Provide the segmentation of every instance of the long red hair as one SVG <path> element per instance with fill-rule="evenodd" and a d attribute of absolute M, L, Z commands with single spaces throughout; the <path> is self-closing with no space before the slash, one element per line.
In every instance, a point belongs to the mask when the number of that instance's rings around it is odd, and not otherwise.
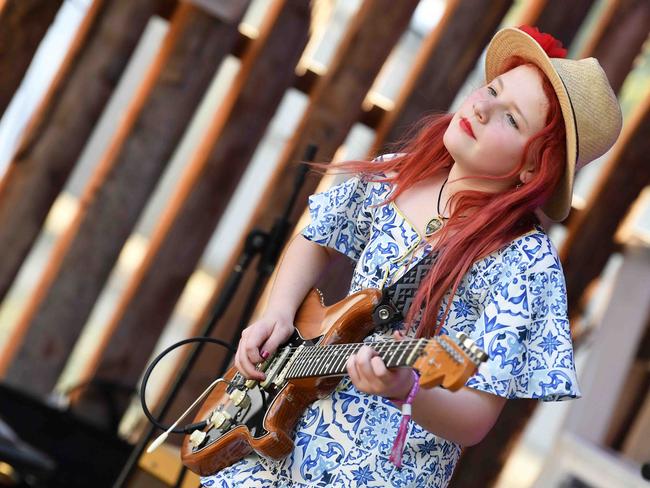
<path fill-rule="evenodd" d="M 544 91 L 550 103 L 545 127 L 531 138 L 525 146 L 521 160 L 511 173 L 502 176 L 474 175 L 487 179 L 509 179 L 518 174 L 527 162 L 532 162 L 536 169 L 530 181 L 520 187 L 494 193 L 467 190 L 455 193 L 450 204 L 453 212 L 437 235 L 439 239 L 436 245 L 439 254 L 431 269 L 422 280 L 405 319 L 407 329 L 419 322 L 416 333 L 417 337 L 432 336 L 439 332 L 449 313 L 452 299 L 462 279 L 473 263 L 506 245 L 518 236 L 532 229 L 538 220 L 534 212 L 548 199 L 563 173 L 565 164 L 565 128 L 560 106 L 551 84 L 539 68 L 518 57 L 511 57 L 502 72 L 524 64 L 529 64 L 538 70 L 542 78 Z M 363 177 L 375 181 L 386 181 L 398 186 L 382 205 L 388 203 L 419 180 L 430 177 L 453 164 L 453 160 L 443 143 L 443 136 L 454 114 L 434 113 L 419 119 L 399 141 L 389 145 L 390 152 L 404 153 L 382 162 L 351 160 L 328 167 L 328 172 L 360 172 Z M 438 317 L 444 300 L 446 301 L 444 313 Z M 393 176 L 379 177 L 378 172 Z M 323 168 L 328 165 L 314 164 Z"/>

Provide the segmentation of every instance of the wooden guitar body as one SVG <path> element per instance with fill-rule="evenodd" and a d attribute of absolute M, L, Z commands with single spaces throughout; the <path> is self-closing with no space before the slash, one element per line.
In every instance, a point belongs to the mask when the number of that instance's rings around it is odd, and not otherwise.
<path fill-rule="evenodd" d="M 210 438 L 210 428 L 206 429 L 209 437 L 197 447 L 190 444 L 190 436 L 185 437 L 181 450 L 182 461 L 192 471 L 203 476 L 212 474 L 238 461 L 254 450 L 263 456 L 274 459 L 281 459 L 293 451 L 293 431 L 300 417 L 311 403 L 331 393 L 341 380 L 341 375 L 291 379 L 280 385 L 268 405 L 263 421 L 263 432 L 257 437 L 253 435 L 246 425 L 237 425 L 225 433 L 219 433 L 216 439 Z M 381 291 L 374 289 L 363 290 L 328 307 L 324 306 L 320 292 L 314 289 L 308 294 L 296 315 L 294 322 L 297 332 L 289 343 L 296 347 L 303 343 L 315 345 L 354 343 L 362 341 L 373 329 L 372 312 L 381 300 Z M 219 383 L 202 405 L 194 422 L 208 420 L 218 406 L 233 404 L 225 383 Z M 229 383 L 238 374 L 234 366 L 223 377 Z"/>

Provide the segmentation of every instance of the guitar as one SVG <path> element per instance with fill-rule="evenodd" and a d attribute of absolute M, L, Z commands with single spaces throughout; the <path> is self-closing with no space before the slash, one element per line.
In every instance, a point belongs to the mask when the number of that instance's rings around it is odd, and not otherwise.
<path fill-rule="evenodd" d="M 441 385 L 450 390 L 460 389 L 481 363 L 487 359 L 487 355 L 464 334 L 460 334 L 458 343 L 447 336 L 440 336 L 430 339 L 406 339 L 401 341 L 361 342 L 373 329 L 372 312 L 381 302 L 381 291 L 374 289 L 362 290 L 328 307 L 324 306 L 320 292 L 314 288 L 304 300 L 294 319 L 295 333 L 279 350 L 258 366 L 267 375 L 264 381 L 247 380 L 233 367 L 220 379 L 200 408 L 194 422 L 208 424 L 184 438 L 181 450 L 182 461 L 192 471 L 202 476 L 210 475 L 238 461 L 253 451 L 268 458 L 281 459 L 293 450 L 292 432 L 305 409 L 316 400 L 330 394 L 346 374 L 346 360 L 364 345 L 373 346 L 388 368 L 410 366 L 419 371 L 421 388 L 430 388 Z M 265 403 L 261 428 L 252 433 L 243 420 L 252 406 L 249 392 L 258 388 L 268 393 L 270 400 Z"/>

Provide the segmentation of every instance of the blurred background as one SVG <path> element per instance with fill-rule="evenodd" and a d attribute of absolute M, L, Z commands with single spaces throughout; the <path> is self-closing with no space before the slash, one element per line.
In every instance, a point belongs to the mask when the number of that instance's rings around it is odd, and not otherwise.
<path fill-rule="evenodd" d="M 644 0 L 249 0 L 0 0 L 0 419 L 0 482 L 10 486 L 91 486 L 168 486 L 198 486 L 197 477 L 181 471 L 178 434 L 153 455 L 139 455 L 136 445 L 151 434 L 136 393 L 148 362 L 173 342 L 203 333 L 254 228 L 268 233 L 289 204 L 297 172 L 309 144 L 317 145 L 316 162 L 368 158 L 383 153 L 422 116 L 438 111 L 453 111 L 468 92 L 483 83 L 483 51 L 493 33 L 501 27 L 531 24 L 563 41 L 571 58 L 597 57 L 619 97 L 624 113 L 624 129 L 615 147 L 578 174 L 571 215 L 562 225 L 543 222 L 560 253 L 565 273 L 582 399 L 561 403 L 510 402 L 492 433 L 481 444 L 465 450 L 451 487 L 648 487 L 650 481 L 650 345 L 650 166 L 648 162 L 650 131 L 650 2 Z M 251 317 L 272 271 L 251 253 L 251 263 L 211 335 L 229 342 L 238 336 L 242 316 Z M 203 350 L 163 420 L 170 424 L 218 374 L 227 358 L 221 348 Z M 165 356 L 149 382 L 146 397 L 150 409 L 159 408 L 187 357 L 188 347 Z M 309 173 L 289 214 L 288 233 L 302 229 L 307 195 L 325 189 L 338 179 Z M 326 289 L 329 303 L 347 289 L 349 270 L 343 262 L 332 269 Z M 129 479 L 118 479 L 131 454 Z"/>

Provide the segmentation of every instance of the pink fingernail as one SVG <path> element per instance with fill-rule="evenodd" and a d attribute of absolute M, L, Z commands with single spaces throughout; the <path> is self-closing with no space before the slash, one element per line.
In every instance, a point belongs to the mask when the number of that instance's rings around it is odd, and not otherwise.
<path fill-rule="evenodd" d="M 260 354 L 263 359 L 267 359 L 270 353 L 268 351 L 264 350 L 263 349 Z"/>

